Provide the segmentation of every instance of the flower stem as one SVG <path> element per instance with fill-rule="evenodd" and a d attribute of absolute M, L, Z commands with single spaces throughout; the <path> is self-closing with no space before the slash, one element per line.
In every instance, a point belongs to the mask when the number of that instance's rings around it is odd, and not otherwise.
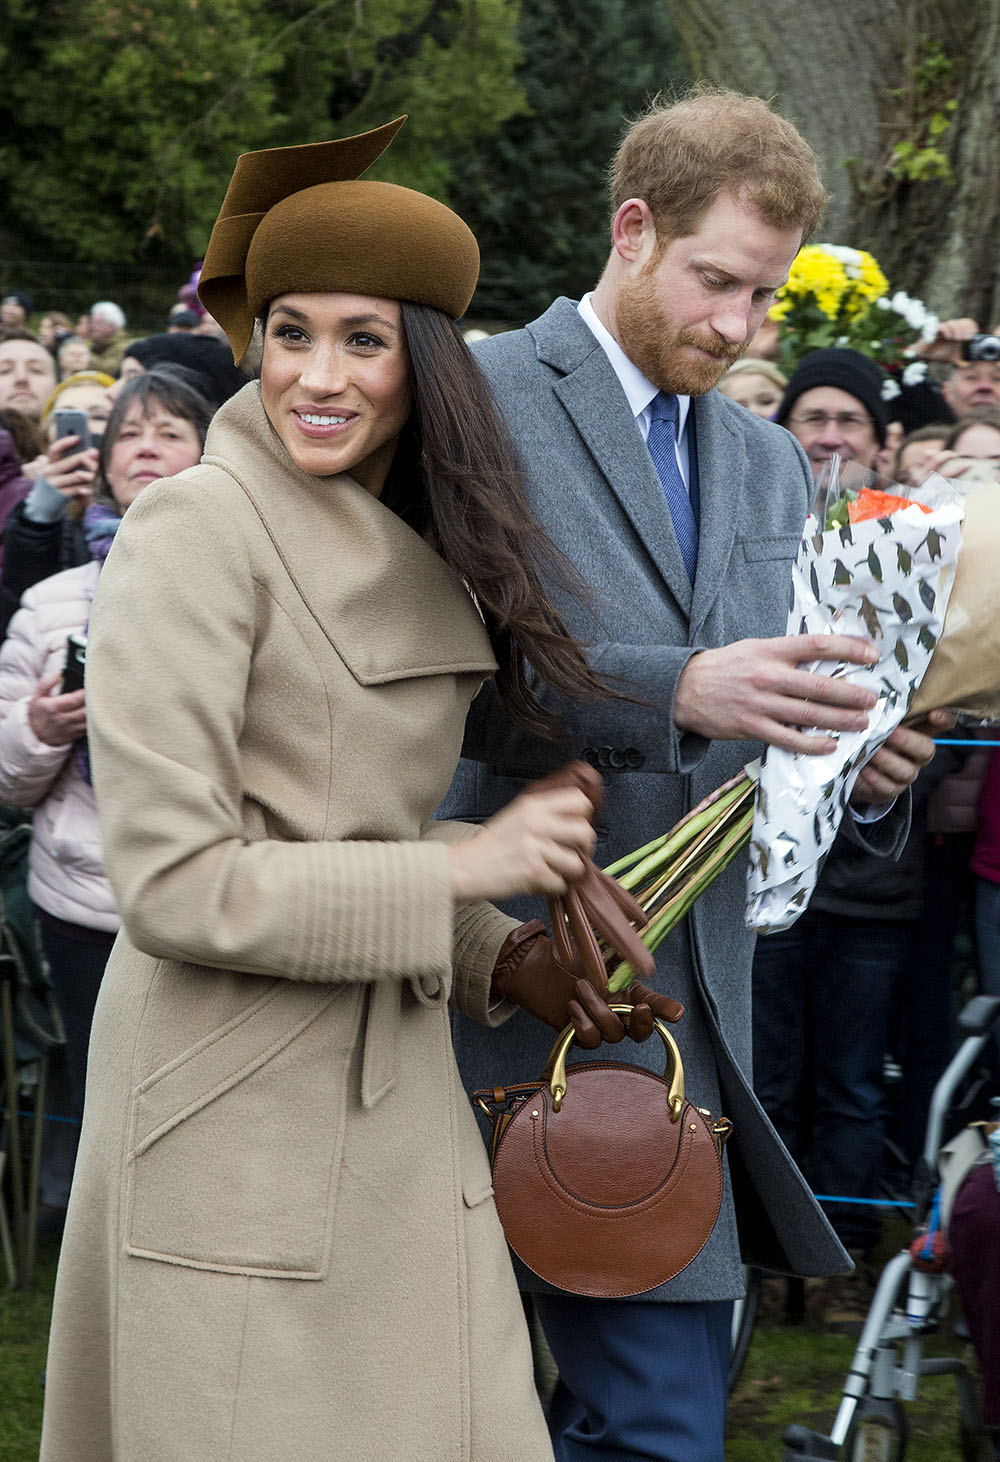
<path fill-rule="evenodd" d="M 634 890 L 650 874 L 662 869 L 665 863 L 687 847 L 707 829 L 711 829 L 726 811 L 748 791 L 752 791 L 755 785 L 745 774 L 706 800 L 671 831 L 658 847 L 618 880 L 625 889 Z"/>
<path fill-rule="evenodd" d="M 744 770 L 710 793 L 671 828 L 666 832 L 637 850 L 625 855 L 604 869 L 608 875 L 615 877 L 674 840 L 695 818 L 719 802 L 728 792 L 746 784 L 754 786 L 755 782 Z M 683 846 L 687 839 L 681 839 L 679 846 Z M 626 887 L 631 887 L 620 879 Z"/>
<path fill-rule="evenodd" d="M 753 807 L 743 805 L 735 819 L 718 819 L 728 824 L 724 828 L 712 827 L 712 836 L 704 839 L 702 846 L 703 857 L 700 861 L 688 860 L 688 877 L 640 932 L 643 942 L 654 952 L 706 889 L 749 841 L 753 823 Z M 614 968 L 609 978 L 609 991 L 614 994 L 627 987 L 634 977 L 634 971 L 626 961 Z M 739 790 L 743 793 L 754 788 L 749 778 L 740 778 L 749 785 Z M 733 805 L 733 799 L 728 799 L 723 813 Z"/>

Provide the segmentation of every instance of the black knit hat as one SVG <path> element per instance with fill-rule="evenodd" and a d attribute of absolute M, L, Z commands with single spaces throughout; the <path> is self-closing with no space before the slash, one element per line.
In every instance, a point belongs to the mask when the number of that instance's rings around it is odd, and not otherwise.
<path fill-rule="evenodd" d="M 166 363 L 179 365 L 194 373 L 200 380 L 203 394 L 214 411 L 246 384 L 248 378 L 234 365 L 230 351 L 223 341 L 208 336 L 186 333 L 159 333 L 131 343 L 126 349 L 125 358 L 133 357 L 147 369 Z"/>
<path fill-rule="evenodd" d="M 888 420 L 887 406 L 881 395 L 885 377 L 877 363 L 860 352 L 846 348 L 816 349 L 805 355 L 789 381 L 774 420 L 783 426 L 797 399 L 808 390 L 822 386 L 838 388 L 856 398 L 871 416 L 880 446 L 885 444 Z"/>

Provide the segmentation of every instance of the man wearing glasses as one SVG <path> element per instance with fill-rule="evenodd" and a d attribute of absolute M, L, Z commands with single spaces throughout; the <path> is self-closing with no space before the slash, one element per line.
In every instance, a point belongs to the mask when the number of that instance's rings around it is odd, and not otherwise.
<path fill-rule="evenodd" d="M 805 451 L 815 477 L 834 453 L 865 468 L 873 466 L 876 455 L 886 440 L 888 419 L 886 405 L 882 398 L 883 372 L 873 360 L 852 349 L 833 348 L 814 351 L 805 356 L 789 382 L 775 420 L 794 435 Z"/>

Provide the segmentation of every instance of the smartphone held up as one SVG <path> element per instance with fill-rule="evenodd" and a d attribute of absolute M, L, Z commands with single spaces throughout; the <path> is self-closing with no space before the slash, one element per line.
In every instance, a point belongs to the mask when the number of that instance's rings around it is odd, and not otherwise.
<path fill-rule="evenodd" d="M 79 439 L 72 451 L 81 451 L 93 445 L 90 433 L 88 415 L 84 410 L 64 408 L 55 410 L 52 417 L 57 440 L 75 435 Z"/>
<path fill-rule="evenodd" d="M 87 636 L 83 633 L 73 633 L 68 636 L 65 666 L 60 690 L 60 694 L 67 694 L 83 689 L 85 681 L 85 667 Z"/>

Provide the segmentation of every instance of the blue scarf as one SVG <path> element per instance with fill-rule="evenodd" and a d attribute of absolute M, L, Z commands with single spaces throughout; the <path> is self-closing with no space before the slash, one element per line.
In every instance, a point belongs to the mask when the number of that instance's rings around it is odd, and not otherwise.
<path fill-rule="evenodd" d="M 86 508 L 83 515 L 81 525 L 91 557 L 102 566 L 105 561 L 118 528 L 122 520 L 116 510 L 102 502 L 91 502 Z"/>

